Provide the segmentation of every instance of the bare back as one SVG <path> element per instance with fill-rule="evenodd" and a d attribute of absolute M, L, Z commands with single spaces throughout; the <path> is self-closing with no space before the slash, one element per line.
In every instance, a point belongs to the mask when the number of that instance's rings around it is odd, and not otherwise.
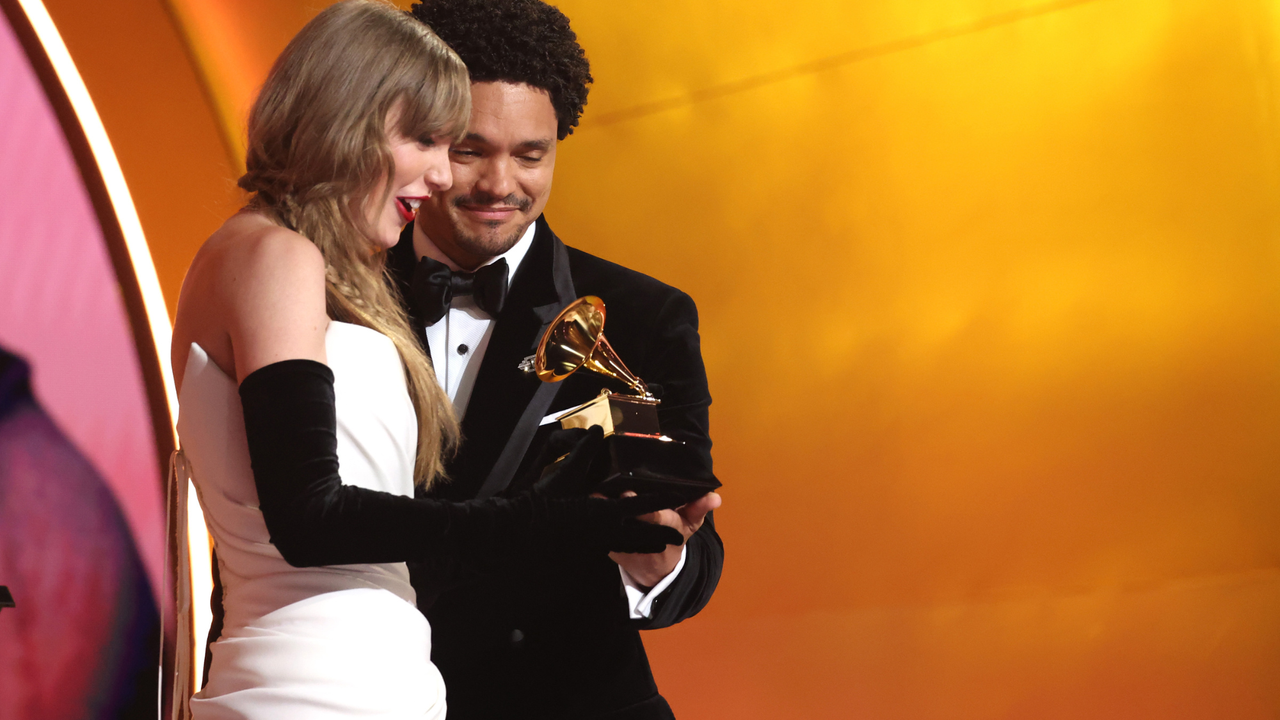
<path fill-rule="evenodd" d="M 325 300 L 324 261 L 319 249 L 305 237 L 277 225 L 258 212 L 245 210 L 231 217 L 202 245 L 185 277 L 178 304 L 171 351 L 176 385 L 180 390 L 191 344 L 199 344 L 219 368 L 239 383 L 252 372 L 268 364 L 289 359 L 309 359 L 326 363 L 324 339 L 328 323 Z"/>

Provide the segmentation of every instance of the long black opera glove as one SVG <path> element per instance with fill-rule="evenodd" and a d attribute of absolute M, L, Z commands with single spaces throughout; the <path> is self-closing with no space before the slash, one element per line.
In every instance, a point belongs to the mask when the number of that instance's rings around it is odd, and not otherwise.
<path fill-rule="evenodd" d="M 451 556 L 479 569 L 530 549 L 597 552 L 656 552 L 684 540 L 676 529 L 635 521 L 636 516 L 679 504 L 679 498 L 639 497 L 605 500 L 582 497 L 554 497 L 552 493 L 534 492 L 514 497 L 457 502 L 412 498 L 341 484 L 337 451 L 334 377 L 329 367 L 311 360 L 288 360 L 265 366 L 246 377 L 240 387 L 249 452 L 260 505 L 270 537 L 287 562 L 298 567 L 340 564 L 415 561 Z"/>
<path fill-rule="evenodd" d="M 604 453 L 604 436 L 601 426 L 585 428 L 557 429 L 550 434 L 528 472 L 530 476 L 518 481 L 517 487 L 531 487 L 534 492 L 554 497 L 587 496 L 606 475 L 605 465 L 594 461 Z"/>

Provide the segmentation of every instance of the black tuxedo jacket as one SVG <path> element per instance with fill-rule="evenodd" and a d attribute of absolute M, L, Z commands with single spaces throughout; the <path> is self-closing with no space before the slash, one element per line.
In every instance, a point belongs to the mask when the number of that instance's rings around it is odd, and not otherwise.
<path fill-rule="evenodd" d="M 419 604 L 433 628 L 433 660 L 445 678 L 450 720 L 481 718 L 670 718 L 672 713 L 657 691 L 638 630 L 670 626 L 697 613 L 709 601 L 722 571 L 723 546 L 709 514 L 703 527 L 688 540 L 685 565 L 673 583 L 655 602 L 650 620 L 629 621 L 617 565 L 606 557 L 545 557 L 513 564 L 501 573 L 463 579 L 444 568 L 409 565 Z M 533 244 L 512 279 L 507 298 L 495 326 L 462 423 L 462 448 L 447 468 L 450 480 L 436 484 L 430 495 L 455 501 L 474 498 L 542 382 L 517 368 L 521 360 L 533 353 L 545 327 L 559 310 L 552 272 L 554 256 L 567 257 L 576 296 L 597 295 L 607 304 L 606 337 L 629 368 L 652 386 L 661 386 L 660 424 L 665 433 L 700 450 L 710 468 L 708 410 L 711 400 L 700 352 L 696 307 L 689 295 L 642 274 L 562 245 L 543 218 L 538 219 Z M 572 407 L 595 397 L 603 386 L 625 392 L 625 386 L 585 370 L 562 381 L 547 413 Z M 391 253 L 390 266 L 406 297 L 415 260 L 410 226 Z M 517 492 L 546 436 L 558 425 L 540 426 L 506 492 Z"/>

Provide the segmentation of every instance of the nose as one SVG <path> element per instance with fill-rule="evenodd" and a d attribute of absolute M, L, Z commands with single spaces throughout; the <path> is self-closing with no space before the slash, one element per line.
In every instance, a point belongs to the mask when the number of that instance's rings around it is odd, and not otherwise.
<path fill-rule="evenodd" d="M 485 162 L 475 184 L 475 189 L 493 198 L 505 198 L 515 193 L 516 189 L 515 177 L 509 160 L 498 157 L 489 159 Z"/>
<path fill-rule="evenodd" d="M 424 181 L 432 194 L 448 190 L 452 185 L 452 173 L 447 146 L 432 154 L 423 176 Z"/>

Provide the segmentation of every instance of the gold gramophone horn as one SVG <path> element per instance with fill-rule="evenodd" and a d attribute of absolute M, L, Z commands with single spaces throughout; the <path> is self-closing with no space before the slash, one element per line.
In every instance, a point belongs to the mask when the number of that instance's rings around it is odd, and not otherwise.
<path fill-rule="evenodd" d="M 605 318 L 605 305 L 598 296 L 585 296 L 568 305 L 552 322 L 540 342 L 535 357 L 535 370 L 538 378 L 546 382 L 558 382 L 582 367 L 621 381 L 645 397 L 650 397 L 647 387 L 641 379 L 630 372 L 607 341 L 603 333 Z"/>

